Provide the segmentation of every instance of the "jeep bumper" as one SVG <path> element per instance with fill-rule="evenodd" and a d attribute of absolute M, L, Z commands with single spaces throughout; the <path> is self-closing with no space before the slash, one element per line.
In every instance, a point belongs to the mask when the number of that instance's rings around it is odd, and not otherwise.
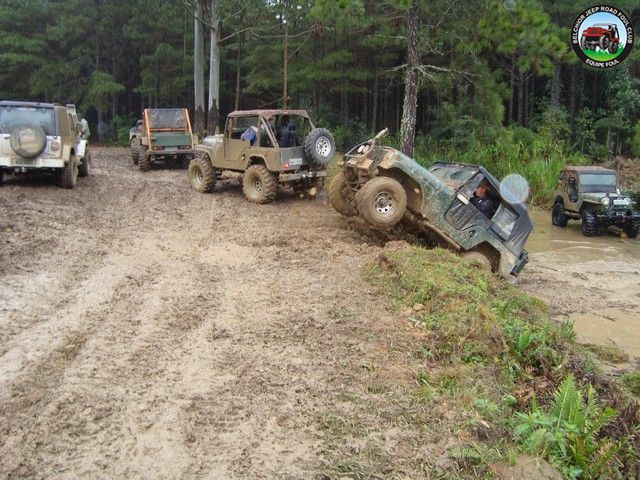
<path fill-rule="evenodd" d="M 149 150 L 145 153 L 150 156 L 165 156 L 186 155 L 190 155 L 195 153 L 195 150 L 191 149 L 173 149 L 165 147 L 163 150 Z"/>
<path fill-rule="evenodd" d="M 18 157 L 8 157 L 0 156 L 0 168 L 4 171 L 23 171 L 33 169 L 52 169 L 63 168 L 65 164 L 64 160 L 60 158 L 51 157 L 53 158 L 40 157 L 29 159 Z"/>
<path fill-rule="evenodd" d="M 302 171 L 304 172 L 292 173 L 282 173 L 278 176 L 279 182 L 285 182 L 296 181 L 306 179 L 326 177 L 326 171 Z"/>
<path fill-rule="evenodd" d="M 517 276 L 528 262 L 528 253 L 524 250 L 523 249 L 516 263 L 511 272 L 512 275 Z"/>
<path fill-rule="evenodd" d="M 596 217 L 598 224 L 606 226 L 623 226 L 632 223 L 640 223 L 640 212 L 633 212 L 629 210 L 616 210 L 605 213 L 600 213 L 596 214 Z"/>

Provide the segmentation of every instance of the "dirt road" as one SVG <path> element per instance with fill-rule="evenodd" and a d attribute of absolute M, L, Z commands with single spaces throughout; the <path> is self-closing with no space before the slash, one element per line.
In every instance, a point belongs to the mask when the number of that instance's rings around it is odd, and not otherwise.
<path fill-rule="evenodd" d="M 10 179 L 0 190 L 1 277 L 0 293 L 0 477 L 75 478 L 308 478 L 321 467 L 316 417 L 358 373 L 368 344 L 359 332 L 370 330 L 368 323 L 388 321 L 384 303 L 373 298 L 360 274 L 364 264 L 375 257 L 377 247 L 365 245 L 366 237 L 340 227 L 343 219 L 320 203 L 285 196 L 278 205 L 255 206 L 245 201 L 236 180 L 224 184 L 212 195 L 197 194 L 187 187 L 185 170 L 165 169 L 142 174 L 132 168 L 126 149 L 94 150 L 94 172 L 72 191 L 61 190 L 48 179 Z"/>
<path fill-rule="evenodd" d="M 133 169 L 126 149 L 95 149 L 93 176 L 81 180 L 74 191 L 61 190 L 48 179 L 10 179 L 0 192 L 0 478 L 314 478 L 331 469 L 332 452 L 324 430 L 352 433 L 356 428 L 328 411 L 361 411 L 360 431 L 368 440 L 342 445 L 342 458 L 369 449 L 383 463 L 413 479 L 428 465 L 446 462 L 445 449 L 456 445 L 456 439 L 435 437 L 420 424 L 406 426 L 407 405 L 393 405 L 397 385 L 412 385 L 412 374 L 404 363 L 411 352 L 402 345 L 412 333 L 406 321 L 387 312 L 387 299 L 373 292 L 361 272 L 381 251 L 381 241 L 318 202 L 281 195 L 278 204 L 258 206 L 245 202 L 237 181 L 226 181 L 210 196 L 189 190 L 184 169 L 159 169 L 143 174 Z M 523 282 L 529 290 L 545 295 L 545 269 L 533 261 L 532 276 Z M 437 422 L 448 411 L 430 407 L 423 414 Z"/>

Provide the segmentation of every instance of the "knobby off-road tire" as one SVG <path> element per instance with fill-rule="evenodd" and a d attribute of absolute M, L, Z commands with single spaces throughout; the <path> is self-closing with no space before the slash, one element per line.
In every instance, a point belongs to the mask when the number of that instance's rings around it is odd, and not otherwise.
<path fill-rule="evenodd" d="M 304 150 L 307 161 L 314 166 L 321 167 L 326 166 L 335 154 L 335 141 L 332 135 L 328 130 L 321 128 L 315 128 L 306 136 L 304 143 Z"/>
<path fill-rule="evenodd" d="M 58 185 L 63 188 L 70 189 L 74 189 L 77 183 L 78 173 L 78 169 L 77 160 L 75 155 L 71 155 L 69 160 L 66 164 L 61 170 L 58 174 Z"/>
<path fill-rule="evenodd" d="M 482 252 L 478 251 L 468 251 L 461 254 L 462 258 L 468 262 L 474 267 L 487 272 L 492 272 L 492 263 L 490 258 Z"/>
<path fill-rule="evenodd" d="M 87 148 L 85 151 L 85 156 L 82 162 L 78 167 L 78 177 L 88 177 L 91 172 L 91 161 L 92 163 L 90 151 Z"/>
<path fill-rule="evenodd" d="M 563 202 L 559 201 L 554 203 L 552 210 L 552 224 L 559 227 L 566 227 L 568 222 L 567 218 L 564 211 L 564 206 Z"/>
<path fill-rule="evenodd" d="M 152 160 L 151 156 L 147 154 L 146 150 L 143 145 L 138 145 L 138 155 L 139 159 L 138 162 L 138 167 L 140 171 L 147 171 L 151 170 Z"/>
<path fill-rule="evenodd" d="M 607 50 L 610 44 L 610 43 L 609 39 L 605 36 L 604 36 L 599 39 L 599 46 L 602 51 Z"/>
<path fill-rule="evenodd" d="M 339 172 L 332 180 L 329 186 L 328 194 L 329 202 L 336 211 L 347 217 L 354 216 L 358 213 L 354 205 L 349 201 L 345 195 L 347 187 L 346 179 L 343 172 Z"/>
<path fill-rule="evenodd" d="M 206 154 L 201 157 L 196 157 L 191 160 L 188 167 L 188 175 L 190 186 L 195 190 L 202 193 L 210 193 L 214 190 L 216 179 L 216 172 L 212 165 L 210 159 Z"/>
<path fill-rule="evenodd" d="M 585 209 L 582 213 L 582 232 L 584 236 L 592 237 L 598 235 L 598 229 L 597 220 L 595 214 L 589 209 Z"/>
<path fill-rule="evenodd" d="M 630 224 L 624 227 L 624 231 L 628 238 L 633 238 L 631 239 L 637 238 L 638 235 L 640 231 L 640 223 L 630 223 Z"/>
<path fill-rule="evenodd" d="M 613 54 L 614 54 L 618 51 L 619 45 L 617 42 L 613 42 L 609 45 L 608 49 L 608 53 Z"/>
<path fill-rule="evenodd" d="M 582 37 L 580 41 L 580 46 L 582 50 L 587 50 L 588 48 L 587 41 L 586 43 L 586 38 Z"/>
<path fill-rule="evenodd" d="M 370 180 L 357 192 L 356 197 L 357 209 L 361 217 L 369 224 L 377 228 L 385 230 L 391 228 L 402 219 L 406 210 L 407 200 L 406 192 L 403 187 L 397 180 L 384 176 L 382 177 L 376 177 Z"/>
<path fill-rule="evenodd" d="M 245 196 L 250 202 L 260 204 L 269 203 L 274 201 L 277 193 L 277 184 L 274 175 L 263 165 L 251 165 L 245 172 L 243 178 L 243 192 Z"/>
<path fill-rule="evenodd" d="M 134 166 L 139 164 L 139 159 L 139 144 L 138 140 L 134 138 L 134 139 L 131 140 L 131 155 L 132 161 Z"/>

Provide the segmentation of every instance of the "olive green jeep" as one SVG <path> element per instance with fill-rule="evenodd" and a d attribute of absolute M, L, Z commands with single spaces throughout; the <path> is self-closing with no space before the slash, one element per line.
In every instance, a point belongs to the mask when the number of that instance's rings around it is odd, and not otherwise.
<path fill-rule="evenodd" d="M 70 189 L 76 186 L 78 177 L 85 177 L 90 174 L 91 164 L 91 156 L 87 146 L 88 128 L 85 120 L 79 120 L 74 105 L 64 105 L 48 103 L 11 101 L 0 101 L 0 184 L 7 173 L 16 175 L 42 171 L 55 173 L 59 186 Z"/>
<path fill-rule="evenodd" d="M 565 228 L 569 220 L 581 220 L 582 233 L 586 236 L 595 236 L 611 226 L 615 226 L 621 229 L 631 238 L 636 238 L 640 229 L 640 212 L 633 210 L 634 200 L 620 193 L 617 172 L 598 166 L 568 166 L 559 173 L 557 190 L 554 195 L 551 219 L 553 225 Z"/>
<path fill-rule="evenodd" d="M 248 200 L 255 203 L 267 203 L 275 200 L 278 184 L 288 186 L 300 194 L 322 188 L 328 163 L 335 154 L 335 143 L 332 134 L 324 129 L 315 127 L 307 112 L 303 110 L 250 110 L 246 111 L 235 111 L 229 114 L 225 126 L 224 133 L 204 138 L 203 143 L 195 147 L 196 154 L 189 164 L 188 176 L 191 187 L 200 192 L 213 192 L 217 177 L 224 171 L 243 172 L 243 192 Z"/>
<path fill-rule="evenodd" d="M 142 119 L 138 121 L 136 126 L 130 130 L 131 157 L 134 165 L 138 166 L 141 172 L 150 170 L 154 161 L 169 159 L 181 161 L 186 161 L 191 158 L 196 140 L 192 132 L 188 111 L 183 108 L 161 108 L 156 109 L 144 109 Z"/>
<path fill-rule="evenodd" d="M 421 239 L 457 252 L 479 267 L 505 276 L 518 275 L 528 260 L 524 245 L 533 227 L 525 205 L 517 201 L 515 196 L 483 167 L 464 163 L 437 162 L 428 169 L 394 148 L 378 145 L 378 139 L 386 133 L 386 129 L 377 136 L 355 147 L 345 155 L 342 161 L 342 171 L 331 181 L 328 194 L 331 205 L 340 213 L 346 216 L 358 215 L 371 226 L 384 230 L 392 228 L 401 221 Z M 482 210 L 475 194 L 481 186 L 487 203 L 482 203 Z"/>

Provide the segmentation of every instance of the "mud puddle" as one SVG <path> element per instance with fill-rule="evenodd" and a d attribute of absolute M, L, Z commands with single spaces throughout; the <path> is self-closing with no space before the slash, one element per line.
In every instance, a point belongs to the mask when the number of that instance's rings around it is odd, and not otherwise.
<path fill-rule="evenodd" d="M 550 314 L 556 319 L 573 321 L 580 342 L 607 345 L 615 345 L 633 356 L 640 356 L 640 240 L 624 238 L 612 230 L 599 237 L 583 237 L 579 222 L 571 220 L 566 228 L 551 226 L 549 212 L 537 209 L 531 212 L 535 227 L 526 246 L 530 256 L 530 261 L 522 275 L 522 286 L 529 292 L 546 301 L 550 307 Z"/>

